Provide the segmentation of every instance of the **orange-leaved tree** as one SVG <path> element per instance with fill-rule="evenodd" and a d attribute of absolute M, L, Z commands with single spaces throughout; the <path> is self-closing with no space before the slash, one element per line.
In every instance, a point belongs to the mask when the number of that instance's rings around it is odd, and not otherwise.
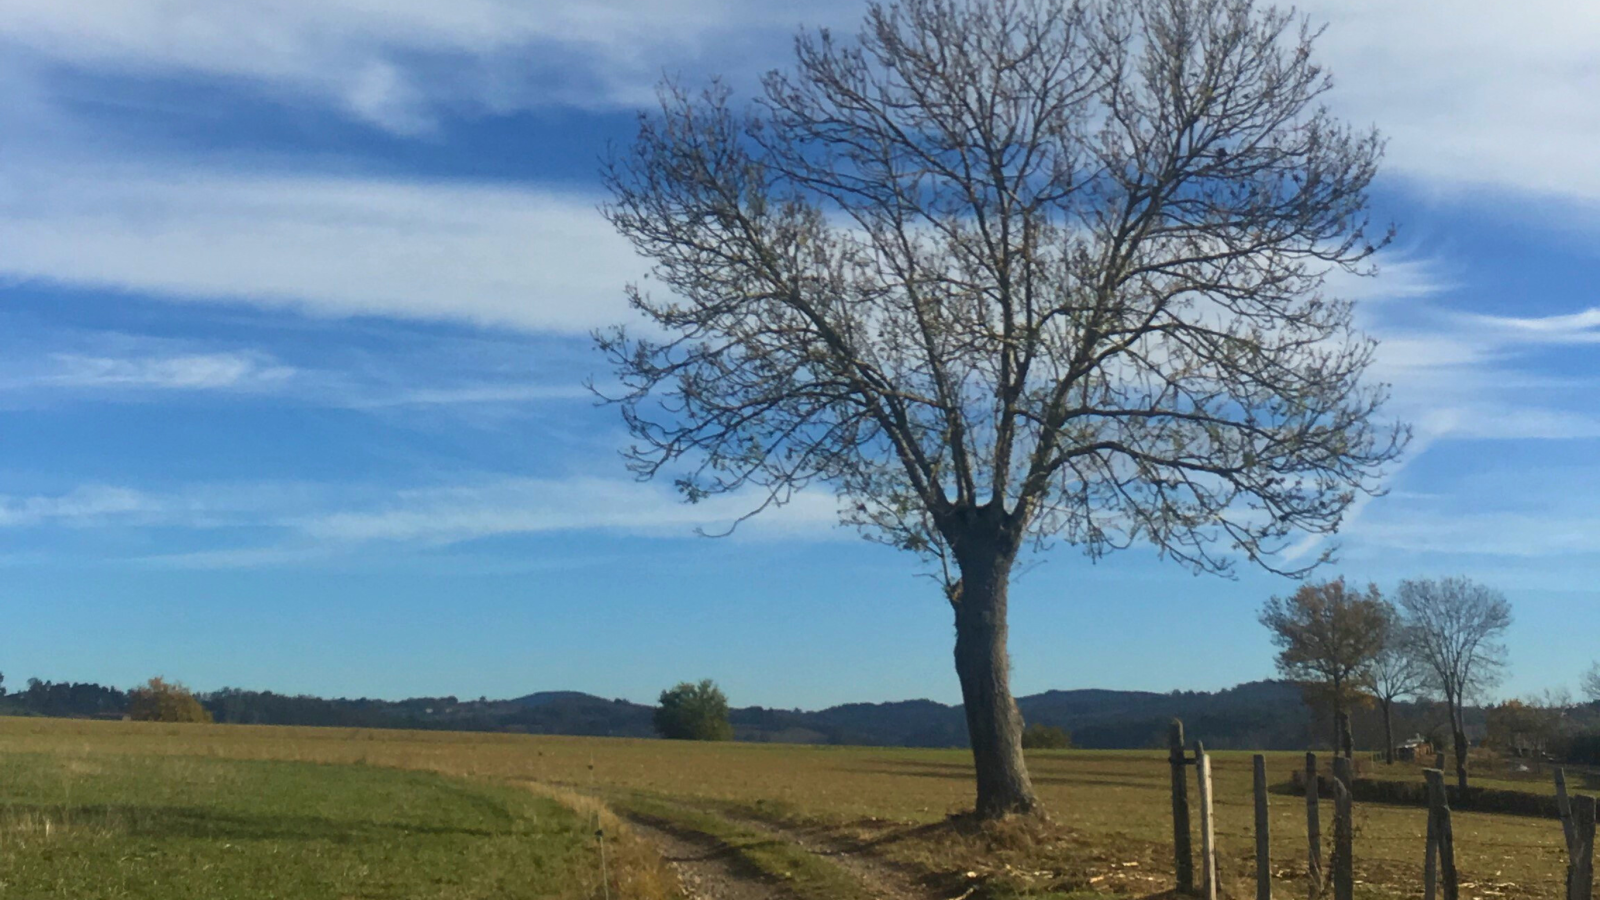
<path fill-rule="evenodd" d="M 209 723 L 213 721 L 211 714 L 204 707 L 194 693 L 178 682 L 170 682 L 158 676 L 150 679 L 145 685 L 133 689 L 129 694 L 129 717 L 134 720 L 179 723 Z"/>

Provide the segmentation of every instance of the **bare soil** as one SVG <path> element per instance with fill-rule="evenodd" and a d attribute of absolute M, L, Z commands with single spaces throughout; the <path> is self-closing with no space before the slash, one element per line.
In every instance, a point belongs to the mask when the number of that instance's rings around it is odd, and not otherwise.
<path fill-rule="evenodd" d="M 691 900 L 792 900 L 793 893 L 763 874 L 741 865 L 739 858 L 724 842 L 697 833 L 679 830 L 659 821 L 628 817 L 629 824 L 633 831 L 658 847 L 664 860 L 674 871 Z"/>

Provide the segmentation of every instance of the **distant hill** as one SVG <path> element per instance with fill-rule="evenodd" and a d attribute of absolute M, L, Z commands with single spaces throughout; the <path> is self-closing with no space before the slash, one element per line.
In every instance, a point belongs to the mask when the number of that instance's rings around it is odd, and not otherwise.
<path fill-rule="evenodd" d="M 1062 727 L 1070 732 L 1077 747 L 1112 749 L 1165 746 L 1168 725 L 1175 716 L 1185 720 L 1188 735 L 1216 749 L 1244 748 L 1287 749 L 1304 748 L 1312 739 L 1314 719 L 1303 703 L 1299 688 L 1287 682 L 1268 681 L 1245 684 L 1225 691 L 1166 693 L 1100 690 L 1053 691 L 1017 698 L 1025 722 Z M 731 716 L 737 739 L 850 744 L 941 747 L 966 746 L 967 739 L 963 708 L 925 700 L 870 704 L 849 704 L 812 712 L 769 710 L 757 708 L 734 710 Z"/>
<path fill-rule="evenodd" d="M 1182 718 L 1189 738 L 1215 749 L 1302 749 L 1327 745 L 1328 727 L 1304 705 L 1299 687 L 1286 681 L 1258 681 L 1215 692 L 1151 692 L 1090 689 L 1049 691 L 1017 699 L 1026 722 L 1060 727 L 1071 733 L 1075 746 L 1096 749 L 1163 748 L 1171 719 Z M 652 738 L 653 707 L 571 691 L 544 691 L 506 700 L 463 700 L 453 696 L 402 700 L 328 699 L 225 688 L 201 697 L 218 721 L 232 723 L 462 730 Z M 967 735 L 962 708 L 923 699 L 881 703 L 856 703 L 809 711 L 748 707 L 731 710 L 735 739 L 742 741 L 928 747 L 966 747 Z M 31 683 L 28 690 L 0 698 L 0 714 L 117 717 L 126 701 L 123 693 L 93 685 Z M 1373 712 L 1358 713 L 1355 722 L 1358 745 L 1375 749 L 1381 741 L 1381 727 Z M 1395 729 L 1401 737 L 1427 726 L 1420 707 L 1403 706 Z"/>

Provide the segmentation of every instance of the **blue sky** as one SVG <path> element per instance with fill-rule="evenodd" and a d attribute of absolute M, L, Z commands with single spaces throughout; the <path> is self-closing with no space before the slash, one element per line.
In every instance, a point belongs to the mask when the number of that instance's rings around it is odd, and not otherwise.
<path fill-rule="evenodd" d="M 12 685 L 29 676 L 130 684 L 160 672 L 206 689 L 232 685 L 336 695 L 514 695 L 538 689 L 575 689 L 645 701 L 681 678 L 715 676 L 736 702 L 788 707 L 915 697 L 956 700 L 949 609 L 913 560 L 833 528 L 831 499 L 811 496 L 720 541 L 693 534 L 740 511 L 733 502 L 682 507 L 664 486 L 632 483 L 615 452 L 624 440 L 615 411 L 593 406 L 581 382 L 605 375 L 585 333 L 626 317 L 621 288 L 645 269 L 598 216 L 597 160 L 609 140 L 625 140 L 659 73 L 724 74 L 738 87 L 781 60 L 796 25 L 854 26 L 860 5 L 829 0 L 806 7 L 710 0 L 452 0 L 84 0 L 12 0 L 0 29 L 0 453 L 0 668 Z M 1338 572 L 1360 581 L 1464 573 L 1502 588 L 1515 606 L 1508 696 L 1575 684 L 1600 636 L 1599 387 L 1600 147 L 1600 9 L 1558 1 L 1327 0 L 1310 11 L 1330 23 L 1321 54 L 1338 79 L 1335 108 L 1391 138 L 1375 212 L 1403 227 L 1376 280 L 1339 283 L 1383 344 L 1374 376 L 1394 385 L 1392 412 L 1414 423 L 1418 435 L 1385 496 L 1362 507 L 1342 535 Z M 1253 615 L 1264 599 L 1293 585 L 1246 570 L 1237 581 L 1195 577 L 1138 549 L 1095 564 L 1062 547 L 1023 574 L 1013 589 L 1014 686 L 1020 694 L 1051 688 L 1212 689 L 1271 675 L 1271 649 Z"/>

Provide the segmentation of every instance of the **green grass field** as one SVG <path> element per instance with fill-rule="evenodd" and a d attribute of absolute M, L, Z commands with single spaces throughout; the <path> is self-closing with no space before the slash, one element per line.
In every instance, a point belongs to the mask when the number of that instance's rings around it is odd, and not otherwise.
<path fill-rule="evenodd" d="M 214 898 L 481 898 L 588 897 L 598 882 L 598 858 L 590 824 L 551 799 L 511 786 L 377 767 L 185 756 L 137 756 L 96 753 L 92 742 L 73 751 L 5 753 L 0 759 L 0 894 L 8 898 Z"/>
<path fill-rule="evenodd" d="M 539 784 L 623 807 L 640 807 L 708 832 L 707 817 L 736 831 L 742 823 L 768 823 L 871 846 L 871 854 L 912 871 L 946 897 L 976 883 L 981 897 L 1149 896 L 1171 887 L 1169 792 L 1164 754 L 1145 752 L 1046 751 L 1029 755 L 1035 781 L 1054 821 L 1049 825 L 977 829 L 949 816 L 971 807 L 971 766 L 964 751 L 723 744 L 478 734 L 0 719 L 0 875 L 7 897 L 457 897 L 586 896 L 598 886 L 582 820 L 527 788 Z M 1558 822 L 1458 812 L 1454 826 L 1466 897 L 1513 898 L 1559 895 L 1566 865 Z M 1407 898 L 1420 892 L 1425 816 L 1420 809 L 1361 804 L 1356 821 L 1358 896 Z M 1222 879 L 1229 895 L 1247 897 L 1254 866 L 1249 754 L 1214 754 Z M 1279 896 L 1303 896 L 1305 829 L 1302 799 L 1273 795 L 1274 868 Z M 1297 754 L 1269 755 L 1270 781 L 1283 784 L 1302 759 Z M 1324 832 L 1331 832 L 1331 808 L 1323 808 Z"/>

